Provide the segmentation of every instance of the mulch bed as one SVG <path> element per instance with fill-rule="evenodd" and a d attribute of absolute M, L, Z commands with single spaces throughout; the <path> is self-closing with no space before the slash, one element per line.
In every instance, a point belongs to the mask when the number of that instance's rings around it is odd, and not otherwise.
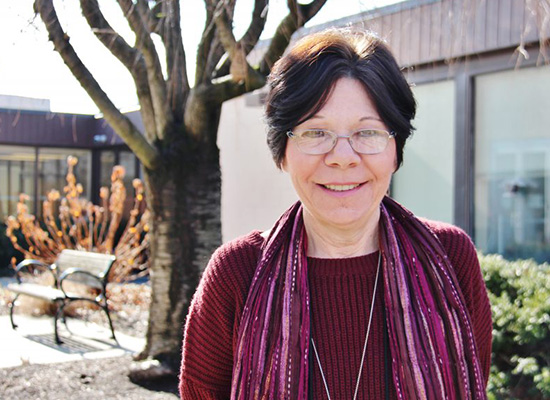
<path fill-rule="evenodd" d="M 177 380 L 159 382 L 147 387 L 132 383 L 127 376 L 132 360 L 130 355 L 116 358 L 89 360 L 41 365 L 29 365 L 13 368 L 0 369 L 0 391 L 2 399 L 19 400 L 39 399 L 44 400 L 87 400 L 110 399 L 149 400 L 172 400 L 177 399 Z"/>

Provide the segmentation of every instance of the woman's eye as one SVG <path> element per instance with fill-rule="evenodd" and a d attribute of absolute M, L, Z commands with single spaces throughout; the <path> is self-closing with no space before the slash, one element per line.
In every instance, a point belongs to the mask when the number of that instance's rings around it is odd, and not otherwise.
<path fill-rule="evenodd" d="M 375 136 L 377 136 L 377 131 L 373 130 L 363 130 L 356 132 L 356 134 L 359 138 L 367 138 Z"/>
<path fill-rule="evenodd" d="M 304 138 L 310 139 L 314 139 L 323 138 L 329 134 L 325 131 L 321 130 L 307 130 L 309 131 L 304 131 L 302 135 L 300 135 Z"/>

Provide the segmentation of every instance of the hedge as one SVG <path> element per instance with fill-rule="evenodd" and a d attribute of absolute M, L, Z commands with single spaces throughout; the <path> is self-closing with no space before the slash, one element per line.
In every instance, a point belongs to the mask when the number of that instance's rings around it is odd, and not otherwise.
<path fill-rule="evenodd" d="M 550 399 L 550 264 L 538 264 L 532 260 L 508 261 L 497 255 L 480 255 L 480 260 L 490 299 L 493 317 L 493 349 L 491 373 L 488 387 L 489 399 Z"/>

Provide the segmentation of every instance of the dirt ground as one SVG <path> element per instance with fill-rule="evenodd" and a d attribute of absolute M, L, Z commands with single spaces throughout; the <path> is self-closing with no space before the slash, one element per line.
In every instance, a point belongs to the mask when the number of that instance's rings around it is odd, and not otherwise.
<path fill-rule="evenodd" d="M 90 360 L 42 365 L 30 365 L 5 369 L 0 369 L 0 398 L 7 400 L 75 400 L 121 399 L 136 400 L 170 400 L 179 399 L 176 379 L 169 381 L 168 380 L 146 387 L 132 383 L 127 376 L 133 358 L 129 356 L 115 358 Z"/>

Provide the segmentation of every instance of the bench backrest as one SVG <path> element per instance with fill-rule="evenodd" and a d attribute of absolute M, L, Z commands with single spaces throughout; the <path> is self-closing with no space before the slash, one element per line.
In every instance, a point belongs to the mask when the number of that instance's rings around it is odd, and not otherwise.
<path fill-rule="evenodd" d="M 116 259 L 114 255 L 66 249 L 59 254 L 55 264 L 57 269 L 57 273 L 60 275 L 70 268 L 77 268 L 91 273 L 96 276 L 107 276 L 111 267 Z M 84 283 L 92 283 L 93 280 L 90 281 L 85 278 L 85 275 L 77 274 L 69 279 Z"/>

